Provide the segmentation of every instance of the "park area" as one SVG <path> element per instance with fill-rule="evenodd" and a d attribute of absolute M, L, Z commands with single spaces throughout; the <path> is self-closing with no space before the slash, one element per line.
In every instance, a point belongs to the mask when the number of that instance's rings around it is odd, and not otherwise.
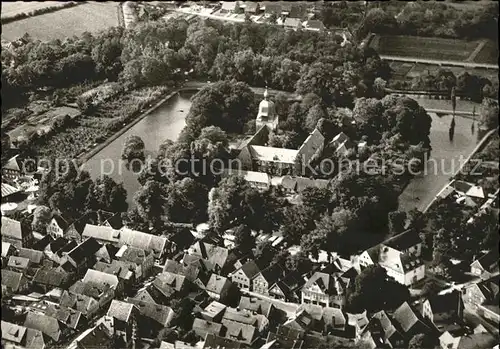
<path fill-rule="evenodd" d="M 465 62 L 479 45 L 481 41 L 468 41 L 464 40 L 436 38 L 409 36 L 383 36 L 377 35 L 371 40 L 370 47 L 374 48 L 380 55 L 404 57 L 410 57 L 423 59 L 455 61 Z M 485 45 L 481 57 L 490 57 L 488 52 L 492 49 L 491 45 Z M 481 62 L 484 63 L 496 63 L 496 57 L 494 60 Z"/>
<path fill-rule="evenodd" d="M 57 39 L 63 40 L 69 36 L 80 35 L 84 32 L 97 32 L 106 28 L 118 25 L 117 7 L 118 3 L 112 2 L 89 2 L 78 6 L 62 9 L 57 11 L 23 19 L 2 25 L 2 32 L 1 36 L 2 40 L 12 41 L 18 39 L 27 33 L 33 38 L 45 41 Z M 14 11 L 13 5 L 6 3 L 2 3 L 2 19 L 4 16 L 4 11 Z M 21 2 L 21 4 L 45 4 L 45 2 L 31 2 L 27 3 Z M 22 9 L 24 5 L 19 8 Z"/>

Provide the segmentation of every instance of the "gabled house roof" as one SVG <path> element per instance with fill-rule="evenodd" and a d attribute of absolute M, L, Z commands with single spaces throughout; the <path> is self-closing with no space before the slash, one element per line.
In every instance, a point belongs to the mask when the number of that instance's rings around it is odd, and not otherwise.
<path fill-rule="evenodd" d="M 344 288 L 345 286 L 342 279 L 335 275 L 330 275 L 326 273 L 320 272 L 315 272 L 312 277 L 308 280 L 302 288 L 303 291 L 309 291 L 320 292 L 331 296 L 336 295 L 340 295 L 344 293 Z"/>
<path fill-rule="evenodd" d="M 38 310 L 42 309 L 42 312 L 46 315 L 54 318 L 64 324 L 69 328 L 76 329 L 79 325 L 82 313 L 69 307 L 62 306 L 51 303 L 46 301 L 43 301 L 33 306 Z"/>
<path fill-rule="evenodd" d="M 246 344 L 250 344 L 254 341 L 256 334 L 256 329 L 254 326 L 248 325 L 243 324 L 228 320 L 224 319 L 223 318 L 222 323 L 226 329 L 226 333 L 225 337 L 232 340 L 241 342 Z"/>
<path fill-rule="evenodd" d="M 243 264 L 243 266 L 238 270 L 241 270 L 245 276 L 251 280 L 254 276 L 260 272 L 260 270 L 256 263 L 252 260 L 250 260 Z"/>
<path fill-rule="evenodd" d="M 81 238 L 93 237 L 97 240 L 122 245 L 128 245 L 155 253 L 155 256 L 159 256 L 164 250 L 168 241 L 167 238 L 132 230 L 124 227 L 119 230 L 116 230 L 107 226 L 99 226 L 90 224 L 86 224 Z"/>
<path fill-rule="evenodd" d="M 9 257 L 15 250 L 14 246 L 10 243 L 2 241 L 2 244 L 1 257 Z"/>
<path fill-rule="evenodd" d="M 283 324 L 283 327 L 287 327 L 300 332 L 305 332 L 311 329 L 314 325 L 314 319 L 305 309 L 301 309 L 298 313 L 294 314 L 296 315 Z"/>
<path fill-rule="evenodd" d="M 412 229 L 410 229 L 401 233 L 382 242 L 383 245 L 388 246 L 397 250 L 402 251 L 421 243 L 421 239 L 416 231 Z"/>
<path fill-rule="evenodd" d="M 215 293 L 219 295 L 223 292 L 225 288 L 229 287 L 231 284 L 230 280 L 227 278 L 214 273 L 213 273 L 210 278 L 208 283 L 206 286 L 206 291 Z"/>
<path fill-rule="evenodd" d="M 394 321 L 398 323 L 401 329 L 406 333 L 412 330 L 414 326 L 419 326 L 419 328 L 426 328 L 428 329 L 426 325 L 422 322 L 417 311 L 412 308 L 407 302 L 405 302 L 393 312 L 393 317 Z"/>
<path fill-rule="evenodd" d="M 440 343 L 447 348 L 452 349 L 489 349 L 493 347 L 498 342 L 493 335 L 489 333 L 476 333 L 465 336 L 454 337 L 448 332 L 444 332 L 439 338 Z"/>
<path fill-rule="evenodd" d="M 23 270 L 28 268 L 30 261 L 29 259 L 17 256 L 10 256 L 8 261 L 7 266 L 11 268 L 22 269 L 24 269 Z"/>
<path fill-rule="evenodd" d="M 222 348 L 227 349 L 239 349 L 244 347 L 241 343 L 225 338 L 215 335 L 207 333 L 205 337 L 204 342 L 202 349 Z"/>
<path fill-rule="evenodd" d="M 117 320 L 122 321 L 128 324 L 133 314 L 134 309 L 137 309 L 134 304 L 114 299 L 112 301 L 107 313 L 107 315 Z"/>
<path fill-rule="evenodd" d="M 171 321 L 175 314 L 171 308 L 164 305 L 147 302 L 142 301 L 135 298 L 128 298 L 127 301 L 135 305 L 143 316 L 147 317 L 155 321 L 163 327 L 168 327 Z"/>
<path fill-rule="evenodd" d="M 500 276 L 498 275 L 497 275 L 487 280 L 482 281 L 476 284 L 476 285 L 481 291 L 485 297 L 488 301 L 492 301 L 498 298 L 499 294 L 499 282 Z"/>
<path fill-rule="evenodd" d="M 116 289 L 116 288 L 119 284 L 119 280 L 117 276 L 109 274 L 92 269 L 88 269 L 82 281 L 85 283 L 87 282 L 91 282 L 97 284 L 104 285 L 108 285 Z"/>
<path fill-rule="evenodd" d="M 58 214 L 54 214 L 51 220 L 51 221 L 54 220 L 59 227 L 60 228 L 64 231 L 68 228 L 70 224 L 69 224 L 67 220 L 60 215 Z"/>
<path fill-rule="evenodd" d="M 97 262 L 93 267 L 95 270 L 109 274 L 118 276 L 118 278 L 125 280 L 132 280 L 134 275 L 134 271 L 137 266 L 133 263 L 129 263 L 121 261 L 113 260 L 110 264 L 102 262 Z"/>
<path fill-rule="evenodd" d="M 482 256 L 476 259 L 471 265 L 475 265 L 479 266 L 484 270 L 491 273 L 499 270 L 499 253 L 498 249 L 494 248 Z"/>
<path fill-rule="evenodd" d="M 92 297 L 85 295 L 81 294 L 77 294 L 71 293 L 67 291 L 64 291 L 61 297 L 60 301 L 60 305 L 71 308 L 80 312 L 86 315 L 91 310 L 98 306 L 98 301 Z"/>
<path fill-rule="evenodd" d="M 43 258 L 43 252 L 37 250 L 25 248 L 20 248 L 18 254 L 18 256 L 26 258 L 28 258 L 32 264 L 40 264 Z"/>
<path fill-rule="evenodd" d="M 30 233 L 24 227 L 21 222 L 4 216 L 1 216 L 1 230 L 2 240 L 4 236 L 5 237 L 17 240 L 22 240 L 24 235 L 25 236 Z"/>
<path fill-rule="evenodd" d="M 370 332 L 372 338 L 376 339 L 376 342 L 389 343 L 393 346 L 397 346 L 400 341 L 401 343 L 404 339 L 404 336 L 396 328 L 394 324 L 385 311 L 379 311 L 373 315 L 366 329 Z"/>
<path fill-rule="evenodd" d="M 18 272 L 12 271 L 6 269 L 2 269 L 1 272 L 1 285 L 9 288 L 15 291 L 17 291 L 21 285 L 21 282 L 24 276 L 23 274 Z"/>
<path fill-rule="evenodd" d="M 68 281 L 69 277 L 67 273 L 56 271 L 52 269 L 38 269 L 35 274 L 33 280 L 34 283 L 56 287 L 60 287 Z"/>
<path fill-rule="evenodd" d="M 52 317 L 30 311 L 27 315 L 24 324 L 25 327 L 34 329 L 40 331 L 49 337 L 56 342 L 58 342 L 62 334 L 62 331 L 60 326 L 58 320 Z"/>
<path fill-rule="evenodd" d="M 272 308 L 274 307 L 271 302 L 255 297 L 251 297 L 243 296 L 240 298 L 240 302 L 238 308 L 242 309 L 246 309 L 263 315 L 269 318 L 270 313 Z"/>
<path fill-rule="evenodd" d="M 282 278 L 283 278 L 285 273 L 283 269 L 276 263 L 263 270 L 254 277 L 254 279 L 260 276 L 262 276 L 270 286 L 277 282 Z"/>
<path fill-rule="evenodd" d="M 94 256 L 97 251 L 101 248 L 101 244 L 97 240 L 93 238 L 88 238 L 75 247 L 67 253 L 67 256 L 76 263 L 75 266 L 77 266 L 82 263 L 87 259 L 92 256 Z"/>
<path fill-rule="evenodd" d="M 202 336 L 207 334 L 220 335 L 222 331 L 223 326 L 222 324 L 198 318 L 195 318 L 193 322 L 192 328 L 198 335 L 202 335 Z"/>

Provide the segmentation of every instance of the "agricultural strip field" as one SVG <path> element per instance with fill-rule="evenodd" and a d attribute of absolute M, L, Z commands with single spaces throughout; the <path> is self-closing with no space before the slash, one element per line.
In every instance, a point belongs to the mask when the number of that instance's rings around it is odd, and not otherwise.
<path fill-rule="evenodd" d="M 405 57 L 409 57 L 438 60 L 459 61 L 465 61 L 479 44 L 481 41 L 469 41 L 453 39 L 432 38 L 408 36 L 377 36 L 371 41 L 370 46 L 376 50 L 381 55 Z M 496 62 L 487 62 L 489 63 L 497 63 Z"/>
<path fill-rule="evenodd" d="M 118 26 L 117 6 L 117 2 L 90 2 L 78 6 L 59 10 L 59 11 L 28 18 L 2 25 L 2 32 L 1 36 L 2 40 L 12 41 L 17 39 L 28 33 L 32 38 L 47 41 L 57 39 L 63 40 L 69 36 L 76 35 L 80 35 L 84 32 L 96 32 L 114 26 Z M 3 10 L 4 4 L 1 5 Z"/>
<path fill-rule="evenodd" d="M 33 11 L 49 7 L 63 6 L 65 2 L 57 1 L 46 1 L 40 2 L 34 1 L 30 2 L 20 1 L 16 1 L 12 2 L 1 2 L 1 19 L 12 17 L 18 14 L 24 13 L 28 13 Z"/>

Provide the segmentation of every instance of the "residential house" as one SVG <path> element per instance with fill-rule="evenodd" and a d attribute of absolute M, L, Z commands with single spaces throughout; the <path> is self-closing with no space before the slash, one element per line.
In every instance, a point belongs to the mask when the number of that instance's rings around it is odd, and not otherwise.
<path fill-rule="evenodd" d="M 238 1 L 223 1 L 222 4 L 220 11 L 220 13 L 224 14 L 231 13 L 236 13 L 238 12 L 240 8 L 239 3 Z"/>
<path fill-rule="evenodd" d="M 167 249 L 168 254 L 172 255 L 176 255 L 177 253 L 182 252 L 189 248 L 195 241 L 195 239 L 191 232 L 192 228 L 193 228 L 191 224 L 177 223 L 169 223 L 171 229 L 175 230 L 175 232 L 169 235 Z"/>
<path fill-rule="evenodd" d="M 18 251 L 18 256 L 21 257 L 26 258 L 30 260 L 31 265 L 36 266 L 40 265 L 42 262 L 44 256 L 43 252 L 37 250 L 25 248 L 20 248 Z"/>
<path fill-rule="evenodd" d="M 213 273 L 210 278 L 206 286 L 205 290 L 211 298 L 215 299 L 219 301 L 224 301 L 228 296 L 231 290 L 233 284 L 228 278 L 221 276 L 217 274 Z"/>
<path fill-rule="evenodd" d="M 227 248 L 223 247 L 201 240 L 196 242 L 189 248 L 188 253 L 190 255 L 208 261 L 206 264 L 207 268 L 213 272 L 218 273 L 224 273 L 232 271 L 233 265 L 236 258 L 235 253 Z M 186 255 L 183 260 L 186 264 Z"/>
<path fill-rule="evenodd" d="M 253 344 L 257 338 L 257 331 L 255 327 L 248 325 L 236 322 L 229 320 L 223 319 L 222 324 L 225 328 L 225 337 L 231 340 L 243 343 L 249 345 Z"/>
<path fill-rule="evenodd" d="M 154 265 L 155 258 L 152 252 L 148 253 L 140 248 L 136 248 L 131 246 L 124 245 L 120 249 L 115 255 L 119 262 L 123 262 L 134 263 L 134 272 L 136 280 L 143 280 L 148 277 L 151 273 Z"/>
<path fill-rule="evenodd" d="M 142 336 L 144 335 L 149 336 L 154 335 L 162 329 L 170 326 L 175 314 L 171 308 L 167 306 L 143 301 L 133 298 L 128 298 L 127 302 L 135 305 L 139 311 L 138 329 Z"/>
<path fill-rule="evenodd" d="M 228 320 L 243 324 L 254 326 L 258 332 L 262 332 L 266 330 L 269 325 L 269 321 L 264 315 L 258 314 L 254 314 L 248 310 L 238 309 L 227 307 L 223 315 L 223 320 Z"/>
<path fill-rule="evenodd" d="M 204 289 L 206 284 L 207 284 L 210 276 L 207 269 L 205 268 L 203 263 L 199 266 L 195 264 L 184 265 L 175 261 L 168 259 L 165 264 L 163 271 L 183 276 L 190 282 L 198 286 L 199 288 Z"/>
<path fill-rule="evenodd" d="M 205 307 L 201 313 L 202 318 L 209 321 L 216 322 L 220 322 L 225 312 L 227 307 L 223 304 L 216 301 L 213 301 Z"/>
<path fill-rule="evenodd" d="M 499 253 L 498 249 L 494 248 L 494 249 L 488 252 L 472 262 L 471 267 L 471 274 L 478 276 L 484 279 L 488 279 L 494 274 L 499 273 Z"/>
<path fill-rule="evenodd" d="M 115 294 L 119 295 L 123 293 L 123 282 L 116 275 L 112 275 L 92 269 L 88 269 L 82 281 L 84 283 L 91 283 L 96 285 L 100 285 L 102 287 L 110 286 L 111 288 L 115 290 Z"/>
<path fill-rule="evenodd" d="M 64 288 L 68 286 L 72 278 L 71 274 L 60 271 L 57 271 L 53 269 L 38 269 L 35 274 L 32 281 L 34 289 L 45 293 L 55 288 Z"/>
<path fill-rule="evenodd" d="M 11 347 L 18 348 L 41 349 L 45 349 L 46 345 L 41 331 L 29 328 L 12 323 L 1 320 L 1 324 L 2 342 L 2 347 L 6 348 Z"/>
<path fill-rule="evenodd" d="M 285 272 L 278 264 L 274 264 L 260 272 L 253 278 L 252 283 L 252 287 L 253 291 L 260 294 L 269 296 L 269 291 L 271 287 L 285 276 Z"/>
<path fill-rule="evenodd" d="M 68 253 L 63 253 L 63 257 L 61 259 L 60 264 L 63 265 L 67 262 L 69 264 L 71 269 L 75 271 L 79 275 L 83 273 L 83 272 L 94 265 L 96 261 L 96 257 L 95 256 L 96 252 L 100 250 L 101 245 L 96 239 L 92 238 L 88 238 L 72 249 Z"/>
<path fill-rule="evenodd" d="M 303 336 L 303 332 L 294 330 L 287 327 L 282 326 L 278 326 L 277 331 L 275 332 L 269 332 L 267 337 L 265 346 L 262 348 L 269 349 L 279 349 L 283 348 L 298 349 L 306 348 L 304 346 Z"/>
<path fill-rule="evenodd" d="M 410 229 L 383 242 L 363 252 L 359 257 L 359 263 L 361 267 L 365 267 L 369 265 L 377 263 L 385 269 L 388 275 L 392 277 L 401 284 L 409 286 L 417 282 L 425 277 L 425 266 L 421 258 L 421 247 L 422 243 L 417 232 Z"/>
<path fill-rule="evenodd" d="M 199 337 L 204 338 L 209 334 L 211 335 L 215 335 L 219 336 L 221 333 L 223 329 L 223 325 L 222 324 L 206 320 L 205 319 L 195 318 L 192 327 L 193 330 Z"/>
<path fill-rule="evenodd" d="M 1 277 L 2 295 L 9 295 L 23 292 L 27 290 L 29 286 L 27 279 L 22 273 L 5 269 L 1 269 Z"/>
<path fill-rule="evenodd" d="M 304 189 L 312 187 L 321 188 L 327 188 L 329 184 L 330 180 L 318 179 L 313 179 L 305 177 L 301 177 L 293 176 L 286 175 L 281 178 L 281 180 L 276 184 L 281 186 L 286 192 L 290 194 L 297 193 L 301 193 Z"/>
<path fill-rule="evenodd" d="M 440 347 L 443 349 L 488 349 L 493 348 L 498 342 L 496 338 L 492 334 L 488 333 L 478 333 L 470 334 L 462 336 L 455 337 L 448 332 L 444 332 L 439 338 Z"/>
<path fill-rule="evenodd" d="M 328 146 L 329 148 L 333 150 L 334 154 L 338 156 L 347 156 L 349 152 L 353 149 L 355 149 L 355 145 L 353 141 L 343 132 L 341 132 L 335 136 L 330 142 Z"/>
<path fill-rule="evenodd" d="M 28 173 L 32 173 L 36 170 L 33 162 L 31 161 L 26 161 L 18 154 L 9 159 L 2 167 L 2 178 L 8 181 L 14 181 L 18 179 L 24 175 Z"/>
<path fill-rule="evenodd" d="M 106 299 L 106 297 L 96 299 L 90 296 L 82 294 L 78 294 L 65 290 L 62 294 L 59 304 L 63 307 L 68 307 L 80 312 L 88 319 L 92 319 L 102 308 L 100 302 Z M 112 300 L 108 297 L 109 300 L 108 303 Z M 106 304 L 102 304 L 103 306 Z"/>
<path fill-rule="evenodd" d="M 167 238 L 133 230 L 123 227 L 119 231 L 107 226 L 99 226 L 90 224 L 86 224 L 82 237 L 83 238 L 93 237 L 98 241 L 102 243 L 109 243 L 119 247 L 126 245 L 142 249 L 147 252 L 153 252 L 156 259 L 163 259 L 166 251 L 167 243 L 168 242 Z"/>
<path fill-rule="evenodd" d="M 69 224 L 66 219 L 64 219 L 61 215 L 57 214 L 55 214 L 52 218 L 47 226 L 47 234 L 52 236 L 55 240 L 59 237 L 64 237 L 64 232 L 68 229 L 69 225 Z"/>
<path fill-rule="evenodd" d="M 360 313 L 352 314 L 354 313 L 347 313 L 348 319 L 348 325 L 354 328 L 355 337 L 355 340 L 359 340 L 363 332 L 369 324 L 369 320 L 367 316 L 367 311 L 365 310 L 364 312 Z"/>
<path fill-rule="evenodd" d="M 94 270 L 108 274 L 117 276 L 120 281 L 123 285 L 124 290 L 126 293 L 131 290 L 135 282 L 135 273 L 136 265 L 133 263 L 125 262 L 121 261 L 113 260 L 110 264 L 102 262 L 97 262 L 93 267 Z"/>
<path fill-rule="evenodd" d="M 113 349 L 117 347 L 118 343 L 115 342 L 114 335 L 114 326 L 112 318 L 103 317 L 105 323 L 100 323 L 96 326 L 87 331 L 83 332 L 76 340 L 76 349 L 93 349 L 97 348 L 104 349 Z"/>
<path fill-rule="evenodd" d="M 115 258 L 116 254 L 119 250 L 120 249 L 115 246 L 110 244 L 104 244 L 95 254 L 96 261 L 100 262 L 111 263 Z"/>
<path fill-rule="evenodd" d="M 428 319 L 432 323 L 433 323 L 440 332 L 452 332 L 456 330 L 460 330 L 463 326 L 463 316 L 464 306 L 461 293 L 458 290 L 447 294 L 431 296 L 423 301 L 421 307 L 421 313 L 423 317 Z"/>
<path fill-rule="evenodd" d="M 374 348 L 386 347 L 393 348 L 400 348 L 405 346 L 406 341 L 405 336 L 385 311 L 379 311 L 372 316 L 361 337 L 365 343 L 369 343 L 369 347 Z"/>
<path fill-rule="evenodd" d="M 17 256 L 10 256 L 7 264 L 7 268 L 11 270 L 16 271 L 23 273 L 27 273 L 29 266 L 30 268 L 30 261 L 29 259 Z"/>
<path fill-rule="evenodd" d="M 227 349 L 241 349 L 245 346 L 242 343 L 231 340 L 230 339 L 211 334 L 207 334 L 204 339 L 204 341 L 202 349 L 222 348 Z"/>
<path fill-rule="evenodd" d="M 71 240 L 61 237 L 59 237 L 48 244 L 44 249 L 44 253 L 48 259 L 59 265 L 62 265 L 61 261 L 64 254 L 70 251 L 79 244 L 75 241 Z M 68 265 L 69 267 L 69 262 Z"/>
<path fill-rule="evenodd" d="M 498 275 L 478 283 L 474 283 L 466 287 L 465 290 L 464 301 L 476 311 L 478 315 L 482 316 L 487 319 L 496 323 L 500 323 L 499 294 L 499 280 L 500 276 Z"/>
<path fill-rule="evenodd" d="M 299 291 L 305 282 L 303 278 L 296 272 L 290 272 L 283 278 L 275 283 L 270 287 L 269 292 L 270 297 L 284 301 L 296 303 L 300 300 Z"/>
<path fill-rule="evenodd" d="M 323 32 L 325 31 L 325 27 L 323 23 L 319 20 L 311 19 L 305 22 L 303 27 L 307 30 L 319 32 Z"/>
<path fill-rule="evenodd" d="M 260 190 L 265 190 L 270 188 L 271 184 L 271 176 L 267 173 L 252 171 L 248 171 L 232 169 L 225 169 L 221 175 L 222 179 L 232 175 L 244 177 L 245 181 L 247 182 L 253 187 Z"/>
<path fill-rule="evenodd" d="M 123 343 L 131 343 L 133 329 L 137 324 L 139 312 L 138 308 L 133 304 L 118 300 L 114 299 L 111 303 L 106 316 L 113 318 L 115 334 L 122 339 Z"/>
<path fill-rule="evenodd" d="M 332 264 L 320 271 L 315 272 L 312 276 L 301 289 L 301 304 L 317 304 L 326 307 L 341 308 L 346 304 L 347 289 L 350 283 L 355 276 L 344 274 L 340 271 L 336 265 Z"/>
<path fill-rule="evenodd" d="M 254 314 L 259 314 L 265 316 L 269 320 L 270 328 L 274 328 L 276 324 L 277 325 L 285 320 L 287 316 L 285 312 L 275 307 L 270 301 L 255 297 L 242 296 L 239 303 L 238 308 L 239 309 L 251 311 Z"/>
<path fill-rule="evenodd" d="M 302 28 L 302 24 L 300 19 L 296 18 L 286 18 L 283 24 L 286 29 L 289 29 L 298 30 Z"/>
<path fill-rule="evenodd" d="M 420 333 L 424 333 L 428 334 L 432 333 L 432 329 L 426 324 L 424 318 L 421 317 L 419 312 L 412 306 L 408 302 L 404 302 L 402 305 L 395 310 L 392 316 L 394 322 L 398 324 L 398 328 L 400 328 L 402 333 L 407 340 L 411 339 L 415 335 Z"/>
<path fill-rule="evenodd" d="M 304 309 L 298 309 L 297 313 L 284 323 L 283 326 L 292 330 L 303 333 L 307 332 L 315 328 L 316 324 L 314 319 L 309 313 L 309 312 Z"/>
<path fill-rule="evenodd" d="M 252 15 L 257 15 L 260 11 L 260 7 L 258 2 L 249 1 L 245 1 L 243 2 L 244 6 L 244 12 L 249 14 Z"/>
<path fill-rule="evenodd" d="M 2 260 L 5 259 L 7 259 L 16 252 L 16 248 L 10 243 L 2 241 L 2 249 L 1 254 Z"/>
<path fill-rule="evenodd" d="M 32 311 L 29 311 L 26 316 L 24 323 L 25 327 L 40 331 L 50 339 L 53 343 L 57 343 L 63 339 L 64 334 L 66 334 L 65 327 L 61 326 L 58 320 L 52 317 Z"/>
<path fill-rule="evenodd" d="M 297 312 L 304 310 L 315 320 L 316 331 L 327 335 L 333 335 L 346 338 L 355 338 L 355 327 L 348 323 L 348 314 L 337 308 L 323 307 L 319 305 L 307 304 L 303 304 L 298 308 Z"/>
<path fill-rule="evenodd" d="M 31 305 L 31 310 L 41 313 L 45 315 L 56 319 L 70 329 L 75 330 L 83 326 L 85 322 L 81 312 L 72 308 L 59 305 L 48 301 L 43 300 L 39 302 Z"/>
<path fill-rule="evenodd" d="M 18 248 L 23 247 L 29 247 L 33 241 L 33 236 L 27 225 L 22 222 L 3 216 L 1 218 L 1 235 L 2 241 L 9 243 Z"/>
<path fill-rule="evenodd" d="M 23 192 L 18 188 L 7 183 L 1 183 L 1 203 L 15 202 L 19 202 L 23 200 L 24 198 Z"/>
<path fill-rule="evenodd" d="M 252 291 L 252 279 L 261 271 L 257 265 L 253 260 L 249 260 L 240 268 L 231 274 L 231 279 L 233 283 L 241 289 Z"/>

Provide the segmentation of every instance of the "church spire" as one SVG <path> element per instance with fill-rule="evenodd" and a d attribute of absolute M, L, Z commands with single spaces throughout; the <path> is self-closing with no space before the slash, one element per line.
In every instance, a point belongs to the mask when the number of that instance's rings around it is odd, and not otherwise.
<path fill-rule="evenodd" d="M 263 96 L 264 96 L 264 100 L 267 100 L 268 94 L 268 88 L 266 84 L 265 90 Z"/>

